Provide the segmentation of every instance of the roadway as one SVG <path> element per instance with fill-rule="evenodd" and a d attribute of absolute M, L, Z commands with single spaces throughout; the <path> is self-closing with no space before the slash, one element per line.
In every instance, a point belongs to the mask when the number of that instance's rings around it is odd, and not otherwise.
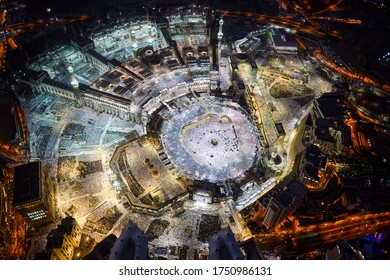
<path fill-rule="evenodd" d="M 275 17 L 262 14 L 258 14 L 249 12 L 235 11 L 229 11 L 225 10 L 227 11 L 223 11 L 223 15 L 233 15 L 252 18 L 256 20 L 292 29 L 304 33 L 320 37 L 330 37 L 340 39 L 340 35 L 335 31 L 327 31 L 317 24 L 310 26 L 307 24 L 314 24 L 309 22 L 298 21 L 287 16 L 283 16 Z"/>
<path fill-rule="evenodd" d="M 320 248 L 326 245 L 331 244 L 340 239 L 349 240 L 374 233 L 386 227 L 390 226 L 390 212 L 383 213 L 358 215 L 351 216 L 344 219 L 333 222 L 326 222 L 318 225 L 296 228 L 291 238 L 294 246 L 299 250 L 302 249 L 311 249 Z"/>
<path fill-rule="evenodd" d="M 0 38 L 0 71 L 4 71 L 3 70 L 5 66 L 5 60 L 7 49 L 7 45 L 5 40 L 2 39 L 4 38 Z"/>
<path fill-rule="evenodd" d="M 2 26 L 0 29 L 0 33 L 8 31 L 11 33 L 21 33 L 30 30 L 43 27 L 47 27 L 50 25 L 58 25 L 62 26 L 68 24 L 78 21 L 80 21 L 88 19 L 89 17 L 84 15 L 77 18 L 65 19 L 39 19 L 33 22 L 31 22 L 19 24 L 8 26 Z"/>
<path fill-rule="evenodd" d="M 332 71 L 340 74 L 348 79 L 357 81 L 373 86 L 380 88 L 386 91 L 390 91 L 390 84 L 383 84 L 376 81 L 371 78 L 360 73 L 354 72 L 350 70 L 343 66 L 339 66 L 333 61 L 325 56 L 322 52 L 318 50 L 315 50 L 310 53 L 315 57 Z M 296 37 L 297 43 L 298 41 L 299 46 L 309 51 L 309 47 L 303 42 L 304 41 Z"/>

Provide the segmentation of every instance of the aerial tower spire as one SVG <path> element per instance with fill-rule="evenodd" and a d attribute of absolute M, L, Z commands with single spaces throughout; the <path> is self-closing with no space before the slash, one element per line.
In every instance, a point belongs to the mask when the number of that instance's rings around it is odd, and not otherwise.
<path fill-rule="evenodd" d="M 73 67 L 71 66 L 70 65 L 67 69 L 70 75 L 70 78 L 71 84 L 75 89 L 79 88 L 79 84 L 75 76 Z"/>
<path fill-rule="evenodd" d="M 222 18 L 219 20 L 219 31 L 217 35 L 218 39 L 218 40 L 222 40 L 223 36 L 223 31 L 222 33 L 223 28 L 223 24 L 224 22 Z"/>

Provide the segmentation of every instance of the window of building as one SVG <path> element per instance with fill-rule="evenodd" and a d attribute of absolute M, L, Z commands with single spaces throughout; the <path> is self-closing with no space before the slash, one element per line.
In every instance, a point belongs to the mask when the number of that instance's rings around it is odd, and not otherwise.
<path fill-rule="evenodd" d="M 46 215 L 44 211 L 42 210 L 37 210 L 39 211 L 34 211 L 30 213 L 28 213 L 29 218 L 34 221 L 35 220 L 39 220 L 47 217 L 46 216 Z"/>

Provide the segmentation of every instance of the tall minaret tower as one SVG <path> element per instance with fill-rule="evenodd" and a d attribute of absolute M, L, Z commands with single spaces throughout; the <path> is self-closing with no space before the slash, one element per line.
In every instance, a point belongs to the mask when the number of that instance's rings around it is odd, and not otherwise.
<path fill-rule="evenodd" d="M 147 39 L 149 46 L 152 46 L 154 41 L 152 34 L 152 27 L 150 23 L 148 23 L 148 28 L 147 26 L 148 34 L 148 39 Z"/>
<path fill-rule="evenodd" d="M 222 18 L 219 20 L 219 31 L 217 35 L 218 39 L 218 40 L 222 40 L 223 36 L 223 31 L 222 33 L 223 28 L 223 24 L 224 22 Z"/>
<path fill-rule="evenodd" d="M 138 49 L 138 42 L 136 36 L 136 32 L 137 31 L 133 30 L 131 32 L 131 41 L 133 50 L 135 53 Z"/>
<path fill-rule="evenodd" d="M 70 65 L 67 69 L 70 75 L 70 78 L 71 84 L 73 87 L 74 88 L 79 88 L 79 84 L 75 76 L 73 67 L 71 66 Z"/>

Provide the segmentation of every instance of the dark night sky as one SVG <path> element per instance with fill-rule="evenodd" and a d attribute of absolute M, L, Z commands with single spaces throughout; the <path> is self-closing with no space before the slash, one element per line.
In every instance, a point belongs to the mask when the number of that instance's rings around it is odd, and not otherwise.
<path fill-rule="evenodd" d="M 117 2 L 124 2 L 126 1 L 114 0 L 109 1 L 105 0 L 27 0 L 26 3 L 28 10 L 34 13 L 44 13 L 48 7 L 52 8 L 53 12 L 65 14 L 66 13 L 86 13 L 96 11 L 102 11 L 113 4 Z"/>
<path fill-rule="evenodd" d="M 137 0 L 25 0 L 29 11 L 35 14 L 45 13 L 47 7 L 52 8 L 55 13 L 67 14 L 74 13 L 90 14 L 104 13 L 110 10 L 126 6 L 129 8 L 133 8 L 136 4 L 140 4 L 145 1 Z M 237 8 L 247 10 L 251 10 L 260 9 L 270 3 L 275 3 L 270 0 L 160 0 L 156 2 L 163 4 L 164 5 L 170 4 L 175 5 L 197 3 L 202 4 L 206 4 L 211 6 L 227 8 Z"/>

